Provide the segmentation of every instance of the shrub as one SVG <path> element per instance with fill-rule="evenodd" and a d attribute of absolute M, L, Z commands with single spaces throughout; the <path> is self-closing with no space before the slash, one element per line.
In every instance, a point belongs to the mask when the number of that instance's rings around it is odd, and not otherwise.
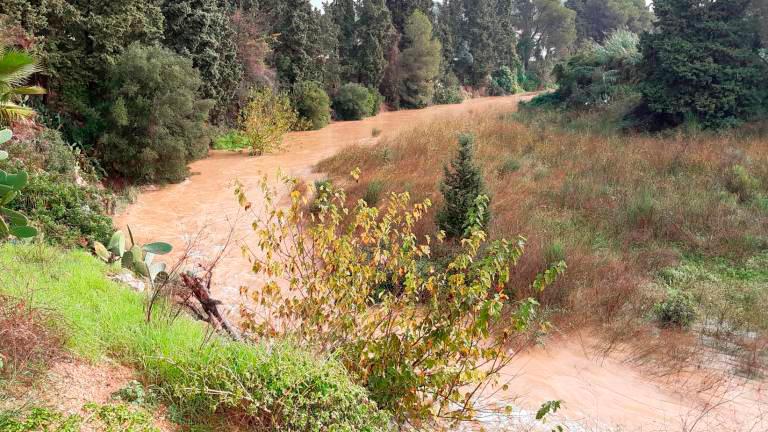
<path fill-rule="evenodd" d="M 33 308 L 30 303 L 22 299 L 0 294 L 0 345 L 0 391 L 7 382 L 20 381 L 26 381 L 45 369 L 54 358 L 61 352 L 65 339 L 62 328 L 59 324 L 59 318 L 56 314 L 44 309 Z"/>
<path fill-rule="evenodd" d="M 198 93 L 201 83 L 198 72 L 193 68 L 191 60 L 184 58 L 165 48 L 132 44 L 116 61 L 109 74 L 107 98 L 109 105 L 106 132 L 99 141 L 99 150 L 104 168 L 111 173 L 139 182 L 179 182 L 187 176 L 187 162 L 206 155 L 210 141 L 203 128 L 213 101 L 199 99 Z"/>
<path fill-rule="evenodd" d="M 743 202 L 749 202 L 760 196 L 761 187 L 760 180 L 751 175 L 747 169 L 741 165 L 734 165 L 726 171 L 725 186 L 728 191 L 738 196 L 739 200 Z"/>
<path fill-rule="evenodd" d="M 245 422 L 254 430 L 294 430 L 383 431 L 389 429 L 388 417 L 373 404 L 363 388 L 352 383 L 343 366 L 336 361 L 317 357 L 283 341 L 246 343 L 233 341 L 214 335 L 201 323 L 183 314 L 174 320 L 156 320 L 149 324 L 145 323 L 145 297 L 111 281 L 106 277 L 109 267 L 83 251 L 63 252 L 52 247 L 5 245 L 0 248 L 0 265 L 8 271 L 0 272 L 0 293 L 17 294 L 25 290 L 33 290 L 35 303 L 54 309 L 74 328 L 66 344 L 76 354 L 95 360 L 109 355 L 116 361 L 135 366 L 145 382 L 157 388 L 159 398 L 187 422 L 204 421 L 218 415 L 227 415 Z"/>
<path fill-rule="evenodd" d="M 317 130 L 327 125 L 330 121 L 330 99 L 325 91 L 319 83 L 310 81 L 311 82 L 302 82 L 294 84 L 292 91 L 292 96 L 293 102 L 299 117 L 306 121 L 307 129 Z"/>
<path fill-rule="evenodd" d="M 381 210 L 364 206 L 347 207 L 344 190 L 335 189 L 327 207 L 318 215 L 312 216 L 303 213 L 305 199 L 300 192 L 292 194 L 289 208 L 282 208 L 274 198 L 278 192 L 262 180 L 266 209 L 253 223 L 259 250 L 252 255 L 254 271 L 266 281 L 262 288 L 247 292 L 260 310 L 256 319 L 247 308 L 242 315 L 247 328 L 252 330 L 254 339 L 287 337 L 339 359 L 379 405 L 393 413 L 398 424 L 410 421 L 429 427 L 437 417 L 460 421 L 474 416 L 477 399 L 462 395 L 493 385 L 494 376 L 512 359 L 506 345 L 522 334 L 535 319 L 534 300 L 512 303 L 500 288 L 509 278 L 510 269 L 522 254 L 523 239 L 485 244 L 486 235 L 480 227 L 482 218 L 474 217 L 465 242 L 458 246 L 455 257 L 443 265 L 431 265 L 430 239 L 420 240 L 412 229 L 427 213 L 429 201 L 410 205 L 408 193 L 391 194 Z M 536 292 L 551 282 L 565 269 L 562 263 L 536 278 L 533 285 Z M 236 194 L 245 208 L 251 205 L 240 186 Z M 479 200 L 477 214 L 483 214 L 488 200 Z M 289 281 L 277 290 L 277 281 Z M 450 403 L 461 396 L 462 404 Z"/>
<path fill-rule="evenodd" d="M 249 102 L 241 114 L 241 122 L 244 135 L 250 143 L 253 154 L 260 155 L 279 149 L 282 145 L 282 141 L 285 134 L 295 127 L 299 119 L 298 115 L 292 106 L 290 99 L 287 95 L 275 92 L 270 88 L 261 88 L 251 94 Z"/>
<path fill-rule="evenodd" d="M 521 166 L 520 162 L 516 159 L 511 157 L 507 157 L 502 164 L 498 167 L 498 173 L 501 177 L 515 172 L 519 170 Z"/>
<path fill-rule="evenodd" d="M 106 242 L 114 231 L 111 218 L 106 215 L 106 205 L 110 204 L 114 197 L 101 187 L 78 183 L 62 175 L 39 171 L 31 176 L 23 194 L 9 204 L 12 209 L 25 213 L 40 229 L 47 242 L 67 247 L 83 246 L 95 241 Z"/>
<path fill-rule="evenodd" d="M 654 305 L 653 311 L 656 318 L 663 326 L 672 326 L 687 327 L 691 325 L 696 318 L 696 309 L 695 302 L 692 295 L 687 292 L 673 289 L 669 289 L 664 300 Z"/>
<path fill-rule="evenodd" d="M 486 193 L 481 171 L 474 161 L 474 145 L 475 139 L 472 134 L 462 134 L 459 138 L 459 149 L 451 164 L 451 168 L 444 166 L 444 177 L 440 185 L 440 190 L 444 199 L 442 206 L 436 214 L 436 221 L 439 228 L 445 232 L 448 238 L 460 238 L 465 234 L 470 218 L 471 213 L 476 207 L 477 198 Z M 486 211 L 480 215 L 482 221 L 481 226 L 485 229 L 490 219 L 490 213 Z"/>
<path fill-rule="evenodd" d="M 251 147 L 251 143 L 247 136 L 242 131 L 230 131 L 222 135 L 221 135 L 214 139 L 213 148 L 219 150 L 239 150 Z"/>
<path fill-rule="evenodd" d="M 333 104 L 333 108 L 337 118 L 341 120 L 359 120 L 372 114 L 373 104 L 373 99 L 369 90 L 365 87 L 356 83 L 349 83 L 342 86 L 334 97 Z"/>
<path fill-rule="evenodd" d="M 377 206 L 380 200 L 384 185 L 383 181 L 375 180 L 367 184 L 366 190 L 362 198 L 370 208 L 371 207 Z"/>
<path fill-rule="evenodd" d="M 440 80 L 435 83 L 435 88 L 434 92 L 433 103 L 438 104 L 456 104 L 460 103 L 465 99 L 458 78 L 452 73 L 448 73 Z"/>
<path fill-rule="evenodd" d="M 517 76 L 506 66 L 502 66 L 492 73 L 491 80 L 491 95 L 496 96 L 514 94 L 520 92 L 521 90 L 517 81 Z"/>

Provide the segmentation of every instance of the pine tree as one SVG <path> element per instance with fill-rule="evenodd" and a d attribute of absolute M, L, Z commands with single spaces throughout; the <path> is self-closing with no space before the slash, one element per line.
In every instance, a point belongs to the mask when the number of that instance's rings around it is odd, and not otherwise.
<path fill-rule="evenodd" d="M 273 61 L 280 83 L 287 88 L 297 82 L 306 81 L 323 81 L 322 59 L 324 54 L 320 40 L 321 25 L 314 12 L 309 0 L 285 0 L 275 13 L 277 15 L 272 31 L 278 35 L 273 48 Z"/>
<path fill-rule="evenodd" d="M 340 61 L 341 73 L 341 79 L 345 81 L 351 81 L 356 74 L 355 53 L 357 44 L 356 23 L 356 9 L 354 0 L 334 0 L 325 7 L 326 12 L 338 29 L 338 53 Z"/>
<path fill-rule="evenodd" d="M 400 95 L 402 103 L 408 107 L 422 107 L 431 103 L 434 90 L 434 83 L 440 71 L 441 47 L 440 42 L 434 38 L 431 25 L 427 17 L 421 11 L 415 11 L 407 21 L 405 37 L 407 48 L 403 51 L 401 61 L 402 81 Z"/>
<path fill-rule="evenodd" d="M 452 161 L 450 167 L 444 167 L 444 178 L 440 186 L 444 201 L 442 206 L 436 214 L 436 220 L 438 227 L 446 233 L 447 238 L 461 238 L 465 233 L 471 212 L 476 208 L 476 202 L 479 196 L 487 195 L 480 168 L 474 162 L 474 136 L 470 134 L 462 134 L 459 138 L 459 145 L 458 152 Z M 483 228 L 487 227 L 491 215 L 486 211 L 481 217 Z"/>
<path fill-rule="evenodd" d="M 496 54 L 494 45 L 495 15 L 493 0 L 467 0 L 466 5 L 467 20 L 466 25 L 466 34 L 469 47 L 473 60 L 470 79 L 471 84 L 478 86 L 483 84 L 494 68 Z"/>
<path fill-rule="evenodd" d="M 238 60 L 237 48 L 235 37 L 229 17 L 224 8 L 220 6 L 218 0 L 165 0 L 161 6 L 165 22 L 164 42 L 167 47 L 192 60 L 194 67 L 200 71 L 202 81 L 201 94 L 204 98 L 216 100 L 216 104 L 211 114 L 213 119 L 221 120 L 233 98 L 243 73 L 241 65 Z"/>
<path fill-rule="evenodd" d="M 658 19 L 654 32 L 644 34 L 641 39 L 642 60 L 640 68 L 645 77 L 640 86 L 645 106 L 654 116 L 655 125 L 677 125 L 688 119 L 695 119 L 707 128 L 717 128 L 735 124 L 748 118 L 758 110 L 761 86 L 768 71 L 759 57 L 760 40 L 756 20 L 747 12 L 750 0 L 738 0 L 702 2 L 698 0 L 657 0 L 654 4 Z"/>
<path fill-rule="evenodd" d="M 586 41 L 590 40 L 601 43 L 605 40 L 607 36 L 617 29 L 624 28 L 638 34 L 650 29 L 653 19 L 653 15 L 644 0 L 567 0 L 564 5 L 576 12 L 576 25 L 579 41 Z"/>
<path fill-rule="evenodd" d="M 386 0 L 386 4 L 392 16 L 392 21 L 395 27 L 400 34 L 405 34 L 405 30 L 407 19 L 417 10 L 423 12 L 427 17 L 431 16 L 431 11 L 433 3 L 432 0 Z"/>
<path fill-rule="evenodd" d="M 395 30 L 392 24 L 391 17 L 384 0 L 360 0 L 358 13 L 359 19 L 355 28 L 356 39 L 360 43 L 355 49 L 357 83 L 373 88 L 377 88 L 381 82 L 387 62 L 385 55 L 387 48 L 387 44 Z"/>

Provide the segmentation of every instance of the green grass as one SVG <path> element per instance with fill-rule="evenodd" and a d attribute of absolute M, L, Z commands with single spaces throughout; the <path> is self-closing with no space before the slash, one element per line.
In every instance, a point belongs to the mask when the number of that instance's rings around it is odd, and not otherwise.
<path fill-rule="evenodd" d="M 144 297 L 106 279 L 107 266 L 83 251 L 66 252 L 46 246 L 3 245 L 0 249 L 0 292 L 20 296 L 32 295 L 35 306 L 51 308 L 61 314 L 70 330 L 67 346 L 75 354 L 94 361 L 107 356 L 132 366 L 141 372 L 147 382 L 159 387 L 161 396 L 183 419 L 201 421 L 221 413 L 234 413 L 245 418 L 257 430 L 307 430 L 372 431 L 387 429 L 387 417 L 370 402 L 364 389 L 351 383 L 343 367 L 335 361 L 317 358 L 287 343 L 273 345 L 236 343 L 220 337 L 206 338 L 206 329 L 202 324 L 183 315 L 172 322 L 157 319 L 150 324 L 144 322 Z"/>

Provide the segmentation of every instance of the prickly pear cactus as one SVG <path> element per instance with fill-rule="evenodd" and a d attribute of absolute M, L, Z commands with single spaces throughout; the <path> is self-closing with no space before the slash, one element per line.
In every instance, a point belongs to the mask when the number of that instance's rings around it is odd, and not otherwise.
<path fill-rule="evenodd" d="M 133 243 L 133 236 L 130 235 L 131 243 L 131 247 L 126 249 L 126 235 L 121 231 L 116 231 L 112 236 L 108 245 L 106 246 L 99 242 L 94 242 L 94 253 L 99 257 L 106 262 L 114 262 L 119 260 L 123 268 L 129 269 L 135 273 L 149 278 L 154 281 L 159 274 L 165 271 L 166 267 L 164 263 L 153 263 L 154 256 L 167 254 L 173 250 L 170 244 L 162 242 L 154 242 L 140 246 Z"/>
<path fill-rule="evenodd" d="M 0 169 L 0 240 L 13 236 L 19 238 L 29 238 L 37 236 L 37 231 L 34 227 L 30 226 L 27 217 L 21 213 L 10 209 L 6 207 L 13 199 L 17 197 L 22 188 L 28 183 L 28 174 L 24 171 L 20 171 L 14 174 L 9 174 Z M 12 138 L 12 132 L 6 128 L 0 131 L 0 144 L 3 144 Z M 8 154 L 4 151 L 0 151 L 0 160 L 4 160 L 8 158 Z"/>

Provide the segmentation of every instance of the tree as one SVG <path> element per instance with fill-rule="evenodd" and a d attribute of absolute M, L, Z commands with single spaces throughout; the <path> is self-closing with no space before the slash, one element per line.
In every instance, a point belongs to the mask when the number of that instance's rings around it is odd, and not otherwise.
<path fill-rule="evenodd" d="M 322 63 L 324 54 L 319 39 L 321 35 L 320 23 L 317 16 L 314 12 L 309 0 L 286 0 L 275 14 L 276 16 L 273 32 L 277 34 L 275 43 L 273 45 L 273 63 L 281 83 L 286 87 L 302 81 L 323 81 Z"/>
<path fill-rule="evenodd" d="M 356 26 L 357 17 L 355 4 L 355 0 L 334 0 L 325 6 L 326 13 L 331 19 L 338 29 L 338 52 L 341 65 L 341 78 L 345 81 L 350 81 L 355 75 L 356 68 L 355 61 L 355 54 L 357 43 L 357 35 Z"/>
<path fill-rule="evenodd" d="M 431 25 L 426 15 L 418 10 L 411 15 L 406 25 L 405 39 L 407 48 L 403 51 L 401 60 L 402 80 L 400 94 L 402 103 L 409 107 L 422 107 L 427 105 L 431 102 L 434 90 L 434 83 L 440 71 L 441 47 L 440 42 L 434 38 Z"/>
<path fill-rule="evenodd" d="M 644 34 L 641 39 L 642 60 L 640 70 L 644 77 L 640 86 L 644 105 L 654 118 L 654 126 L 677 125 L 688 119 L 695 119 L 707 128 L 717 128 L 735 124 L 748 118 L 758 110 L 761 86 L 768 71 L 765 63 L 759 59 L 760 40 L 756 21 L 747 11 L 750 0 L 709 1 L 687 0 L 656 0 L 655 11 L 658 18 L 654 32 Z"/>
<path fill-rule="evenodd" d="M 431 13 L 433 2 L 432 0 L 386 0 L 386 5 L 391 13 L 392 18 L 392 22 L 397 30 L 401 34 L 405 34 L 406 23 L 409 17 L 417 10 L 429 16 Z"/>
<path fill-rule="evenodd" d="M 307 123 L 307 128 L 316 130 L 326 126 L 330 121 L 330 99 L 319 83 L 313 82 L 305 82 L 295 84 L 292 90 L 292 99 L 298 115 Z"/>
<path fill-rule="evenodd" d="M 162 11 L 165 19 L 164 44 L 176 52 L 191 59 L 195 68 L 199 71 L 202 81 L 201 94 L 204 98 L 216 100 L 216 105 L 211 113 L 213 120 L 222 121 L 229 105 L 233 102 L 235 93 L 243 73 L 241 65 L 238 60 L 238 48 L 230 19 L 224 8 L 220 5 L 219 0 L 165 0 L 162 5 Z"/>
<path fill-rule="evenodd" d="M 23 106 L 20 100 L 23 96 L 44 94 L 45 90 L 39 86 L 26 84 L 30 77 L 41 70 L 36 59 L 25 51 L 7 48 L 0 43 L 0 125 L 10 125 L 13 121 L 33 116 L 35 113 L 33 109 Z"/>
<path fill-rule="evenodd" d="M 601 44 L 609 34 L 617 29 L 624 28 L 634 33 L 639 34 L 651 28 L 653 21 L 653 15 L 649 8 L 644 0 L 567 0 L 565 5 L 576 12 L 576 27 L 579 41 L 592 40 Z"/>
<path fill-rule="evenodd" d="M 253 155 L 261 155 L 281 148 L 284 135 L 297 125 L 298 115 L 292 106 L 290 98 L 285 94 L 276 92 L 269 88 L 263 88 L 253 92 L 248 103 L 242 113 L 241 124 L 245 135 L 250 143 Z"/>
<path fill-rule="evenodd" d="M 390 36 L 395 30 L 392 24 L 390 13 L 383 0 L 360 0 L 358 13 L 359 19 L 356 24 L 356 40 L 360 42 L 355 48 L 356 69 L 357 81 L 366 86 L 376 88 L 382 80 L 387 62 L 385 54 Z"/>
<path fill-rule="evenodd" d="M 200 99 L 198 93 L 201 83 L 198 72 L 193 68 L 191 60 L 181 56 L 166 48 L 134 43 L 117 59 L 109 74 L 107 99 L 111 107 L 106 114 L 107 130 L 100 140 L 98 148 L 101 154 L 103 166 L 111 173 L 139 182 L 174 182 L 183 180 L 187 173 L 187 162 L 206 155 L 209 142 L 204 132 L 204 125 L 213 101 Z"/>
<path fill-rule="evenodd" d="M 531 61 L 554 60 L 566 54 L 576 39 L 575 20 L 576 13 L 562 5 L 559 0 L 513 0 L 515 9 L 516 25 L 520 32 L 518 47 L 518 51 L 525 70 L 529 70 Z"/>
<path fill-rule="evenodd" d="M 517 35 L 514 30 L 515 26 L 515 22 L 514 9 L 512 4 L 512 0 L 496 0 L 493 32 L 492 37 L 495 54 L 495 60 L 494 69 L 505 66 L 510 68 L 513 72 L 517 72 L 521 65 L 517 52 Z"/>
<path fill-rule="evenodd" d="M 104 78 L 111 67 L 127 47 L 134 42 L 149 44 L 158 43 L 164 35 L 163 16 L 157 0 L 11 0 L 0 2 L 0 14 L 6 14 L 41 41 L 40 49 L 46 53 L 42 60 L 50 77 L 47 86 L 50 93 L 48 103 L 57 106 L 62 122 L 62 128 L 69 141 L 78 143 L 87 148 L 91 147 L 102 132 L 105 124 L 99 108 L 103 104 Z"/>
<path fill-rule="evenodd" d="M 459 138 L 459 147 L 458 152 L 451 163 L 451 167 L 444 166 L 444 178 L 440 185 L 440 190 L 444 199 L 443 205 L 436 214 L 436 221 L 439 228 L 445 232 L 448 238 L 460 238 L 466 234 L 466 230 L 471 224 L 470 215 L 476 209 L 478 197 L 486 194 L 481 169 L 474 163 L 474 136 L 470 134 L 462 134 Z M 487 225 L 491 216 L 487 210 L 479 216 L 483 230 Z"/>
<path fill-rule="evenodd" d="M 470 74 L 469 79 L 470 83 L 476 86 L 481 86 L 494 68 L 496 61 L 496 51 L 494 45 L 495 13 L 493 0 L 472 0 L 467 2 L 466 9 L 467 16 L 465 33 L 467 38 L 469 51 L 473 60 L 470 69 Z"/>

